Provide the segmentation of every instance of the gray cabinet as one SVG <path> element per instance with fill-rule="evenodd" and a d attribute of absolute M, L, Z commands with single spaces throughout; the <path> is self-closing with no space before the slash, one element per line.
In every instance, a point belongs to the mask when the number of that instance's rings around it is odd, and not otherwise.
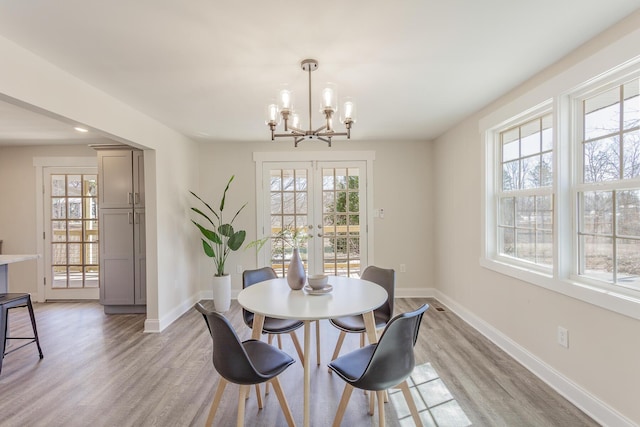
<path fill-rule="evenodd" d="M 127 313 L 138 313 L 146 311 L 146 264 L 144 190 L 144 164 L 142 151 L 129 149 L 98 149 L 100 245 L 100 299 L 106 314 Z"/>

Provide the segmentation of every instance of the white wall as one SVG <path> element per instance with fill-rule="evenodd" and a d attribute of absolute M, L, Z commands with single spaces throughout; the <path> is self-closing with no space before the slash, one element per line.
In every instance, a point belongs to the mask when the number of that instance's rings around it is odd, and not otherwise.
<path fill-rule="evenodd" d="M 373 178 L 370 182 L 374 185 L 373 207 L 385 209 L 385 219 L 374 218 L 374 263 L 385 268 L 394 268 L 396 272 L 398 296 L 426 295 L 432 286 L 433 252 L 432 182 L 431 178 L 433 165 L 431 144 L 424 142 L 398 142 L 394 141 L 372 142 L 342 141 L 334 140 L 332 149 L 319 142 L 303 142 L 296 152 L 326 151 L 375 151 Z M 218 201 L 231 174 L 236 176 L 227 195 L 226 204 L 237 209 L 245 202 L 250 203 L 237 220 L 237 227 L 247 230 L 247 241 L 256 239 L 256 205 L 254 152 L 289 152 L 294 150 L 292 142 L 282 141 L 271 143 L 266 126 L 264 141 L 252 143 L 230 143 L 200 144 L 199 151 L 201 196 L 208 200 Z M 227 272 L 232 274 L 232 286 L 235 295 L 241 288 L 241 275 L 236 273 L 236 266 L 240 265 L 245 269 L 257 267 L 255 251 L 250 250 L 232 253 L 227 262 Z M 201 277 L 210 277 L 213 273 L 211 261 L 201 254 Z M 407 265 L 407 273 L 400 273 L 400 263 Z M 193 244 L 200 248 L 197 238 Z"/>
<path fill-rule="evenodd" d="M 435 192 L 436 256 L 435 280 L 440 296 L 473 324 L 541 375 L 605 425 L 640 425 L 640 368 L 640 321 L 543 288 L 496 273 L 480 266 L 481 249 L 482 141 L 479 129 L 479 120 L 506 118 L 549 98 L 560 90 L 568 90 L 580 83 L 640 54 L 640 14 L 636 13 L 516 90 L 464 121 L 435 141 L 434 154 L 434 170 L 438 180 Z M 567 350 L 556 343 L 556 329 L 560 324 L 570 331 L 570 346 Z"/>
<path fill-rule="evenodd" d="M 76 145 L 74 146 L 34 146 L 24 147 L 14 146 L 0 147 L 0 240 L 4 241 L 2 250 L 6 254 L 37 254 L 36 211 L 36 197 L 42 198 L 42 194 L 34 194 L 36 176 L 33 161 L 33 157 L 95 157 L 95 151 L 89 147 Z M 28 292 L 32 294 L 37 294 L 37 261 L 33 260 L 9 265 L 9 274 L 10 292 Z"/>
<path fill-rule="evenodd" d="M 68 122 L 83 124 L 94 131 L 117 140 L 145 149 L 147 268 L 147 321 L 144 328 L 151 331 L 161 330 L 193 304 L 198 295 L 197 260 L 188 235 L 182 230 L 188 222 L 189 211 L 185 198 L 185 190 L 197 184 L 197 146 L 194 142 L 47 62 L 7 40 L 0 37 L 0 55 L 3 59 L 3 65 L 0 69 L 0 97 L 31 105 L 33 109 L 47 111 Z M 32 240 L 30 236 L 25 235 L 26 241 Z M 5 193 L 5 183 L 0 190 Z"/>

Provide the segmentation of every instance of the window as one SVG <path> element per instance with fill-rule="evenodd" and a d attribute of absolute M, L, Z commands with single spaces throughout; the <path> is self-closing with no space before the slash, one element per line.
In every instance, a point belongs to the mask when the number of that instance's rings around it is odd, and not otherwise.
<path fill-rule="evenodd" d="M 553 265 L 553 161 L 552 114 L 546 114 L 497 133 L 500 140 L 500 189 L 497 193 L 498 203 L 497 231 L 498 235 L 498 254 L 534 264 L 549 267 Z"/>
<path fill-rule="evenodd" d="M 640 290 L 640 181 L 640 112 L 639 79 L 635 78 L 611 85 L 584 96 L 576 97 L 574 104 L 580 112 L 579 126 L 576 133 L 579 146 L 580 179 L 576 186 L 578 221 L 577 233 L 578 255 L 578 274 L 583 277 Z"/>
<path fill-rule="evenodd" d="M 525 96 L 479 120 L 485 136 L 483 219 L 483 253 L 480 264 L 494 271 L 640 319 L 638 308 L 640 301 L 640 57 L 584 83 L 566 82 L 571 91 L 551 93 L 548 100 L 523 112 Z M 543 89 L 549 92 L 559 88 L 563 75 Z"/>

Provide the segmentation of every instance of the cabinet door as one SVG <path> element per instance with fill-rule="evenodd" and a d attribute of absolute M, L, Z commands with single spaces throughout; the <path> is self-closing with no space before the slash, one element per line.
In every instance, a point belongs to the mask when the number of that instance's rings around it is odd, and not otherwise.
<path fill-rule="evenodd" d="M 135 303 L 134 294 L 134 226 L 133 209 L 100 209 L 99 219 L 100 223 L 100 300 L 103 305 L 131 305 Z"/>
<path fill-rule="evenodd" d="M 145 229 L 145 213 L 144 209 L 135 209 L 134 216 L 134 253 L 135 263 L 134 267 L 135 271 L 135 304 L 139 305 L 146 304 L 146 252 Z"/>
<path fill-rule="evenodd" d="M 104 209 L 133 207 L 133 192 L 132 157 L 133 155 L 131 150 L 103 150 L 98 152 L 99 180 L 99 208 Z"/>
<path fill-rule="evenodd" d="M 144 208 L 145 204 L 145 194 L 144 187 L 145 189 L 144 172 L 144 160 L 143 151 L 133 151 L 133 181 L 134 203 L 134 208 Z"/>

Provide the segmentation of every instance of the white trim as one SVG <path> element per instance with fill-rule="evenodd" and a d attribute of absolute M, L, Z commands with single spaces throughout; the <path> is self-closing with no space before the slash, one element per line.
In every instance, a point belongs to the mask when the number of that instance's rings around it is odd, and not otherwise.
<path fill-rule="evenodd" d="M 540 359 L 526 349 L 455 301 L 436 289 L 434 297 L 442 303 L 472 327 L 512 357 L 553 389 L 572 403 L 600 424 L 612 427 L 638 427 L 635 423 L 580 386 Z"/>
<path fill-rule="evenodd" d="M 370 161 L 375 160 L 375 151 L 323 151 L 319 152 L 311 151 L 289 151 L 285 152 L 253 152 L 253 160 L 256 162 L 271 162 L 294 161 L 346 161 L 357 160 Z"/>
<path fill-rule="evenodd" d="M 374 209 L 373 192 L 373 163 L 376 155 L 375 151 L 332 151 L 328 152 L 300 151 L 291 151 L 287 152 L 253 152 L 253 158 L 255 165 L 256 211 L 256 230 L 259 237 L 264 236 L 263 230 L 264 226 L 265 208 L 262 198 L 265 181 L 263 177 L 264 170 L 263 163 L 306 162 L 364 162 L 366 177 L 366 187 L 365 191 L 366 203 L 366 228 L 367 226 L 366 264 L 374 265 L 374 226 L 373 215 Z M 266 265 L 265 255 L 256 253 L 256 265 Z"/>
<path fill-rule="evenodd" d="M 551 277 L 532 270 L 521 268 L 494 260 L 481 257 L 479 263 L 483 267 L 504 275 L 539 286 L 551 291 L 562 294 L 635 319 L 640 320 L 640 299 L 635 292 L 628 294 L 624 292 L 625 288 L 617 289 L 608 289 L 581 281 Z"/>
<path fill-rule="evenodd" d="M 36 225 L 36 252 L 39 254 L 44 254 L 44 239 L 41 238 L 44 232 L 44 203 L 43 199 L 44 195 L 44 167 L 97 167 L 97 155 L 94 157 L 33 157 L 33 165 L 35 169 L 35 187 Z M 44 286 L 45 269 L 44 256 L 40 256 L 37 261 L 37 291 L 34 295 L 34 302 L 44 302 L 45 299 Z"/>

